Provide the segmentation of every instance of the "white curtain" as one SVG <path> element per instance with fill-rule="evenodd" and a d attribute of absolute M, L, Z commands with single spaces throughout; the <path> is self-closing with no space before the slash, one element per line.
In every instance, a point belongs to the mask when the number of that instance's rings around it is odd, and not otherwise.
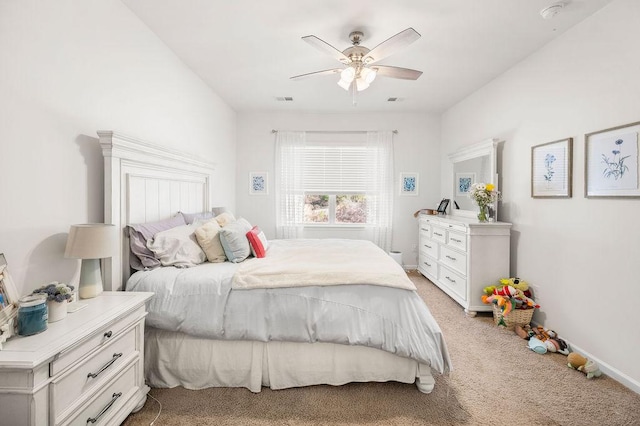
<path fill-rule="evenodd" d="M 280 239 L 298 238 L 302 236 L 302 225 L 304 217 L 304 193 L 303 182 L 304 170 L 302 158 L 304 148 L 306 144 L 306 132 L 278 131 L 276 138 L 276 157 L 275 162 L 276 178 L 275 182 L 276 188 L 276 237 Z"/>
<path fill-rule="evenodd" d="M 389 131 L 381 131 L 379 132 L 367 132 L 367 154 L 369 158 L 369 178 L 370 186 L 368 212 L 369 217 L 375 218 L 372 230 L 372 241 L 387 252 L 391 249 L 392 235 L 393 204 L 394 194 L 393 188 L 394 184 L 393 155 L 393 133 Z"/>

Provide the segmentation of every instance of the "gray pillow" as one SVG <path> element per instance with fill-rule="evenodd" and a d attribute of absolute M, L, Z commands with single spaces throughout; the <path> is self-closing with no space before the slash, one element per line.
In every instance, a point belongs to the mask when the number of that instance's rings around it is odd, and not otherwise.
<path fill-rule="evenodd" d="M 193 223 L 197 220 L 206 220 L 210 219 L 214 217 L 214 214 L 210 211 L 211 212 L 191 213 L 192 214 L 180 212 L 184 217 L 185 222 L 189 225 Z"/>
<path fill-rule="evenodd" d="M 251 251 L 248 239 L 247 240 L 246 234 L 250 231 L 252 227 L 249 222 L 242 218 L 241 218 L 224 226 L 219 232 L 220 240 L 226 256 L 228 260 L 234 263 L 238 263 L 243 261 L 250 255 Z"/>
<path fill-rule="evenodd" d="M 190 267 L 203 263 L 206 259 L 205 253 L 201 248 L 196 240 L 195 232 L 199 225 L 192 224 L 178 226 L 167 230 L 156 233 L 152 240 L 148 241 L 147 245 L 148 249 L 152 251 L 163 266 Z"/>
<path fill-rule="evenodd" d="M 159 221 L 137 224 L 127 226 L 130 240 L 130 264 L 131 268 L 138 270 L 152 269 L 161 266 L 160 262 L 154 255 L 152 251 L 147 248 L 147 242 L 153 239 L 154 235 L 159 232 L 164 231 L 182 225 L 186 225 L 185 219 L 180 212 L 177 215 L 171 218 Z"/>

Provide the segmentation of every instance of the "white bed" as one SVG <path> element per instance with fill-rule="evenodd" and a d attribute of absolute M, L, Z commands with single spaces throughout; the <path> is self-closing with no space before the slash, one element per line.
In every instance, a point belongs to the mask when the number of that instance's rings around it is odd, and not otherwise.
<path fill-rule="evenodd" d="M 359 345 L 324 342 L 272 341 L 268 338 L 249 340 L 233 340 L 182 332 L 179 327 L 169 330 L 147 327 L 145 338 L 145 376 L 149 385 L 156 387 L 170 387 L 181 386 L 191 389 L 211 387 L 244 387 L 258 393 L 263 385 L 276 389 L 319 384 L 339 385 L 350 382 L 383 381 L 415 382 L 419 390 L 425 393 L 432 392 L 435 383 L 429 359 L 396 355 L 399 351 Z M 130 276 L 128 239 L 125 230 L 127 224 L 148 222 L 166 218 L 179 211 L 193 212 L 210 210 L 210 185 L 214 166 L 176 151 L 167 150 L 121 134 L 106 131 L 98 132 L 105 160 L 105 222 L 115 224 L 119 230 L 120 254 L 105 263 L 105 274 L 112 290 L 122 290 Z M 442 337 L 438 336 L 442 359 L 434 367 L 441 372 L 449 371 L 450 363 Z M 156 323 L 164 328 L 161 320 Z"/>

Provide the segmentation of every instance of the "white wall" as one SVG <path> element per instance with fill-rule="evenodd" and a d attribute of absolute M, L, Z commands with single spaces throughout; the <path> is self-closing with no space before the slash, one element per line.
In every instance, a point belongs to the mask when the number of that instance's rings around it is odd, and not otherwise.
<path fill-rule="evenodd" d="M 637 24 L 640 4 L 637 0 L 617 0 L 445 113 L 442 122 L 442 154 L 492 136 L 504 140 L 501 181 L 504 198 L 499 214 L 501 220 L 513 223 L 511 273 L 531 282 L 541 308 L 534 318 L 572 343 L 574 348 L 592 356 L 609 372 L 640 393 L 640 328 L 637 324 L 640 245 L 640 199 L 585 199 L 584 194 L 584 134 L 640 120 L 640 28 Z M 532 146 L 568 137 L 574 137 L 573 197 L 569 199 L 531 199 L 530 194 L 530 160 Z M 442 190 L 451 188 L 451 168 L 443 154 Z"/>
<path fill-rule="evenodd" d="M 58 0 L 54 2 L 9 0 L 0 2 L 0 251 L 5 253 L 12 276 L 22 295 L 51 280 L 76 283 L 80 261 L 62 258 L 70 224 L 103 221 L 103 162 L 96 130 L 115 130 L 172 148 L 183 149 L 217 164 L 213 191 L 215 204 L 235 204 L 234 180 L 226 178 L 235 174 L 235 113 L 193 73 L 128 9 L 119 1 Z"/>
<path fill-rule="evenodd" d="M 239 113 L 238 117 L 237 184 L 237 213 L 263 229 L 268 238 L 275 238 L 275 188 L 274 183 L 275 135 L 270 130 L 398 130 L 398 134 L 394 136 L 394 155 L 396 187 L 394 210 L 392 250 L 403 251 L 403 265 L 414 268 L 417 264 L 417 256 L 413 249 L 417 242 L 417 223 L 412 214 L 420 208 L 435 208 L 440 200 L 439 178 L 440 174 L 439 132 L 439 117 L 420 114 L 356 114 L 248 113 Z M 248 178 L 251 171 L 267 171 L 269 175 L 269 195 L 248 195 Z M 398 196 L 400 172 L 419 172 L 419 196 Z M 356 230 L 342 230 L 336 236 L 359 238 Z M 308 237 L 318 237 L 314 234 Z"/>

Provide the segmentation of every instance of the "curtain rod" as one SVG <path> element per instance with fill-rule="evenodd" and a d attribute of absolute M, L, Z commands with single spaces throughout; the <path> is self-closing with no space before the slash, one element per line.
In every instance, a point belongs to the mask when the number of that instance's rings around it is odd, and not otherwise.
<path fill-rule="evenodd" d="M 367 130 L 355 131 L 326 131 L 318 130 L 316 131 L 303 131 L 306 133 L 327 134 L 361 134 L 369 132 Z M 399 134 L 398 130 L 392 130 L 393 135 L 394 134 Z M 274 129 L 270 132 L 273 133 L 277 133 L 280 131 Z"/>

